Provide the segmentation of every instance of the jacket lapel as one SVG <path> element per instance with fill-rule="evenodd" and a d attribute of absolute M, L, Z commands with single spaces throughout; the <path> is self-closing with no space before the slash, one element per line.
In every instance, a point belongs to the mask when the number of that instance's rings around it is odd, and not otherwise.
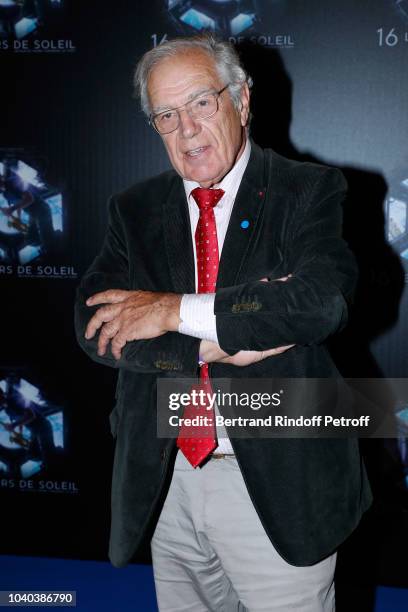
<path fill-rule="evenodd" d="M 194 255 L 191 234 L 189 214 L 182 180 L 179 176 L 175 176 L 169 195 L 164 204 L 163 218 L 164 236 L 167 259 L 169 266 L 175 293 L 195 293 L 195 285 Z"/>
<path fill-rule="evenodd" d="M 256 235 L 256 227 L 265 198 L 266 190 L 266 181 L 264 167 L 264 152 L 251 140 L 251 155 L 237 194 L 233 208 L 221 255 L 217 283 L 217 289 L 234 285 L 250 248 L 251 243 Z"/>

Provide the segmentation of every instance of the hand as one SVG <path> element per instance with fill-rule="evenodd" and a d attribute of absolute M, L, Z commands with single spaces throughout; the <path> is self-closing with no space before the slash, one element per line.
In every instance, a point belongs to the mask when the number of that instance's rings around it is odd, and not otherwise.
<path fill-rule="evenodd" d="M 218 360 L 220 362 L 242 367 L 250 365 L 258 362 L 268 357 L 277 355 L 281 354 L 285 352 L 296 345 L 293 344 L 283 346 L 269 349 L 264 351 L 244 350 L 240 351 L 234 355 Z"/>
<path fill-rule="evenodd" d="M 208 363 L 221 361 L 223 358 L 230 357 L 228 353 L 224 352 L 216 342 L 205 340 L 201 340 L 200 344 L 199 353 L 199 357 L 201 361 Z"/>
<path fill-rule="evenodd" d="M 200 359 L 208 363 L 214 362 L 225 363 L 241 367 L 252 364 L 274 355 L 278 355 L 288 350 L 294 346 L 294 344 L 273 348 L 263 351 L 242 350 L 231 356 L 226 353 L 220 348 L 218 344 L 207 340 L 202 340 L 200 346 Z"/>
<path fill-rule="evenodd" d="M 98 355 L 103 356 L 110 341 L 111 343 L 111 351 L 116 360 L 120 358 L 122 349 L 128 341 L 155 338 L 169 331 L 177 331 L 180 321 L 179 315 L 181 295 L 170 293 L 143 291 L 138 290 L 134 291 L 118 290 L 112 289 L 92 295 L 85 303 L 89 306 L 104 305 L 98 309 L 89 322 L 85 334 L 85 339 L 92 339 L 99 328 L 100 330 L 98 341 Z"/>

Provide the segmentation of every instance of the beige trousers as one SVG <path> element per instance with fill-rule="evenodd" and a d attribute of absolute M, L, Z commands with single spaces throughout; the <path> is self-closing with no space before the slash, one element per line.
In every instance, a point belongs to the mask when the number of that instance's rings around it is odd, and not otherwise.
<path fill-rule="evenodd" d="M 164 506 L 152 540 L 153 568 L 159 612 L 331 612 L 335 610 L 333 581 L 336 559 L 336 553 L 311 567 L 296 567 L 289 564 L 278 554 L 267 536 L 250 499 L 235 457 L 212 459 L 202 468 L 193 469 L 180 451 L 177 456 L 174 474 Z"/>

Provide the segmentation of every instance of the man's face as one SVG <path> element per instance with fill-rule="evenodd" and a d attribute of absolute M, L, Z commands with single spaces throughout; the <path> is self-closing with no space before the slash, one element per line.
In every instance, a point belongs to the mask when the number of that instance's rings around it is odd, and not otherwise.
<path fill-rule="evenodd" d="M 245 83 L 241 93 L 241 107 L 238 111 L 232 103 L 228 88 L 218 98 L 218 111 L 211 117 L 201 120 L 193 119 L 183 108 L 180 113 L 180 124 L 176 130 L 162 136 L 171 162 L 176 171 L 185 179 L 196 181 L 203 187 L 208 187 L 221 181 L 233 166 L 245 147 L 245 126 L 248 120 L 249 108 L 249 91 Z M 148 92 L 152 113 L 179 107 L 201 93 L 218 91 L 228 84 L 221 81 L 217 73 L 213 59 L 205 51 L 193 50 L 161 61 L 151 72 L 148 82 Z"/>

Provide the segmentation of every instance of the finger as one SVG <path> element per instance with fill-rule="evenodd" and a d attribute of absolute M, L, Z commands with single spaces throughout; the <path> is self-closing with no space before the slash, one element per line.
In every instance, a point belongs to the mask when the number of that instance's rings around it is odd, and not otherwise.
<path fill-rule="evenodd" d="M 98 340 L 98 352 L 97 350 L 99 356 L 103 356 L 105 354 L 107 346 L 110 341 L 117 333 L 120 327 L 120 324 L 117 318 L 109 323 L 107 323 L 102 326 Z"/>
<path fill-rule="evenodd" d="M 288 350 L 294 346 L 296 345 L 294 344 L 289 344 L 291 345 L 280 346 L 282 347 L 277 347 L 264 351 L 263 359 L 264 358 L 271 356 L 280 354 L 287 351 Z"/>
<path fill-rule="evenodd" d="M 95 294 L 86 300 L 86 304 L 89 306 L 93 306 L 101 304 L 114 304 L 122 302 L 127 298 L 130 292 L 125 290 L 112 289 L 106 291 L 100 292 Z"/>
<path fill-rule="evenodd" d="M 126 343 L 126 337 L 122 334 L 119 333 L 114 337 L 111 343 L 111 350 L 113 355 L 116 360 L 119 360 L 121 356 L 121 352 Z"/>
<path fill-rule="evenodd" d="M 96 332 L 101 326 L 105 322 L 109 321 L 113 318 L 112 314 L 110 317 L 104 308 L 100 308 L 90 320 L 86 328 L 85 333 L 85 338 L 88 340 L 93 338 Z"/>
<path fill-rule="evenodd" d="M 85 338 L 89 340 L 95 335 L 96 331 L 100 328 L 102 324 L 108 322 L 112 320 L 119 314 L 120 310 L 120 305 L 109 305 L 98 309 L 88 323 L 85 333 Z"/>

